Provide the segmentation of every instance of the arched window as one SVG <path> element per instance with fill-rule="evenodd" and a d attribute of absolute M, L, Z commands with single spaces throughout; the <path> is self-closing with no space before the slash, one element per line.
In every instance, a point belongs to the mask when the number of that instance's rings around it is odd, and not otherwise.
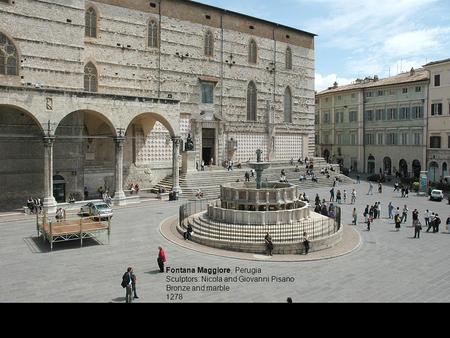
<path fill-rule="evenodd" d="M 88 63 L 87 63 L 84 69 L 84 90 L 88 92 L 97 92 L 98 90 L 98 76 L 96 67 L 90 62 Z"/>
<path fill-rule="evenodd" d="M 97 36 L 97 14 L 94 8 L 91 7 L 87 9 L 85 16 L 85 36 L 88 37 L 96 38 Z"/>
<path fill-rule="evenodd" d="M 292 123 L 292 98 L 291 91 L 289 87 L 287 87 L 285 91 L 284 98 L 284 122 L 287 123 Z"/>
<path fill-rule="evenodd" d="M 4 34 L 0 33 L 0 74 L 5 75 L 18 75 L 18 54 L 17 50 L 15 46 L 10 39 L 7 38 Z"/>
<path fill-rule="evenodd" d="M 249 44 L 249 63 L 256 64 L 257 62 L 257 45 L 255 41 L 255 40 L 252 39 Z"/>
<path fill-rule="evenodd" d="M 205 56 L 207 56 L 212 57 L 214 52 L 214 39 L 213 35 L 211 31 L 208 31 L 205 36 Z"/>
<path fill-rule="evenodd" d="M 255 83 L 251 81 L 248 86 L 247 97 L 247 120 L 250 121 L 256 121 L 257 119 L 257 91 Z"/>
<path fill-rule="evenodd" d="M 290 47 L 287 47 L 286 52 L 286 69 L 288 70 L 292 70 L 292 51 Z"/>
<path fill-rule="evenodd" d="M 158 25 L 156 21 L 153 20 L 149 22 L 148 29 L 148 47 L 153 48 L 157 48 L 158 46 Z"/>

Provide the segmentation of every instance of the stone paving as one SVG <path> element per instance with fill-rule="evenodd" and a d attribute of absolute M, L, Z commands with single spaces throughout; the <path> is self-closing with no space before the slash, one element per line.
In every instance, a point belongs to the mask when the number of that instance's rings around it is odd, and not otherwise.
<path fill-rule="evenodd" d="M 56 244 L 53 252 L 49 252 L 49 246 L 36 237 L 36 227 L 32 217 L 4 222 L 0 219 L 0 267 L 3 272 L 0 278 L 0 302 L 124 302 L 124 292 L 120 285 L 121 277 L 127 266 L 133 266 L 138 279 L 139 302 L 283 302 L 290 296 L 294 302 L 450 302 L 450 234 L 422 233 L 419 240 L 413 238 L 413 229 L 405 226 L 410 224 L 410 217 L 399 233 L 394 231 L 393 222 L 385 218 L 375 221 L 370 232 L 365 231 L 365 224 L 359 224 L 354 228 L 360 233 L 362 241 L 359 248 L 347 255 L 328 260 L 293 262 L 246 261 L 209 255 L 181 247 L 165 239 L 160 232 L 160 224 L 177 213 L 181 202 L 151 201 L 144 204 L 115 210 L 110 245 L 99 245 L 92 241 L 80 249 L 78 241 Z M 387 205 L 390 201 L 401 208 L 406 202 L 410 211 L 418 207 L 421 219 L 426 208 L 439 213 L 444 224 L 450 213 L 450 206 L 443 202 L 430 202 L 426 198 L 413 195 L 404 200 L 388 186 L 382 195 L 367 196 L 368 183 L 356 185 L 358 195 L 356 207 L 361 220 L 364 205 L 378 201 L 382 201 L 382 216 L 387 217 Z M 231 269 L 233 273 L 218 275 L 179 273 L 159 273 L 156 260 L 159 245 L 164 247 L 168 260 L 166 265 L 175 268 L 197 267 Z M 306 192 L 312 200 L 317 192 L 324 198 L 329 198 L 329 187 Z M 343 206 L 344 223 L 351 224 L 352 206 Z M 215 280 L 201 281 L 202 276 L 218 277 L 230 277 L 228 283 Z M 190 287 L 191 291 L 179 290 L 166 291 L 168 285 Z M 182 283 L 181 278 L 199 278 L 198 284 L 194 282 Z M 192 286 L 209 287 L 210 291 L 192 290 Z M 268 282 L 262 281 L 266 276 L 276 278 Z M 227 285 L 230 290 L 225 292 L 218 287 Z M 352 186 L 338 187 L 347 190 L 349 196 Z M 108 242 L 105 235 L 99 241 Z"/>

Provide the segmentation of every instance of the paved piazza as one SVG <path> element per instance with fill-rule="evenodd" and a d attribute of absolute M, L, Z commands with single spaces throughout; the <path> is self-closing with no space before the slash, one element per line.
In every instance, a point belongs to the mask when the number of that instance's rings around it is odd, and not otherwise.
<path fill-rule="evenodd" d="M 367 196 L 368 183 L 356 185 L 358 194 L 357 207 L 360 222 L 365 204 L 381 200 L 383 220 L 376 220 L 370 233 L 365 230 L 365 225 L 360 223 L 355 227 L 361 236 L 361 245 L 351 253 L 336 258 L 317 261 L 283 262 L 273 262 L 259 257 L 254 261 L 220 257 L 184 248 L 165 239 L 160 232 L 161 223 L 178 212 L 179 203 L 152 201 L 137 206 L 115 210 L 110 245 L 99 245 L 92 243 L 80 249 L 79 242 L 56 244 L 53 252 L 48 252 L 48 246 L 36 239 L 35 225 L 32 218 L 17 216 L 0 217 L 0 269 L 6 272 L 0 276 L 0 302 L 124 302 L 125 291 L 120 286 L 121 278 L 127 266 L 133 266 L 138 280 L 137 288 L 140 302 L 285 302 L 288 296 L 296 302 L 450 302 L 450 235 L 442 233 L 436 234 L 422 232 L 420 240 L 413 239 L 413 228 L 402 225 L 401 232 L 393 232 L 394 226 L 387 217 L 387 204 L 391 201 L 397 206 L 402 206 L 407 202 L 410 212 L 417 207 L 421 213 L 421 219 L 426 208 L 439 213 L 444 224 L 450 213 L 450 206 L 444 203 L 430 202 L 425 198 L 412 195 L 407 199 L 403 199 L 389 187 L 385 187 L 383 195 Z M 159 245 L 165 249 L 168 261 L 165 267 L 178 268 L 214 268 L 231 269 L 231 273 L 213 275 L 181 272 L 159 273 L 156 260 Z M 344 224 L 351 224 L 352 206 L 346 205 L 343 209 Z M 310 198 L 314 198 L 316 192 L 329 199 L 329 187 L 307 192 Z M 167 291 L 167 285 L 185 287 L 174 290 Z M 192 290 L 193 286 L 203 286 L 211 290 Z M 191 282 L 182 283 L 182 278 L 190 278 Z M 224 285 L 228 286 L 229 292 L 219 288 Z M 350 191 L 351 186 L 337 188 Z M 208 276 L 208 281 L 202 282 L 202 276 Z M 258 282 L 267 277 L 271 282 Z M 198 283 L 192 282 L 193 278 L 198 278 Z M 407 225 L 411 224 L 409 213 Z M 106 242 L 106 236 L 99 238 Z M 236 266 L 242 269 L 236 273 Z M 228 281 L 219 280 L 228 277 Z"/>

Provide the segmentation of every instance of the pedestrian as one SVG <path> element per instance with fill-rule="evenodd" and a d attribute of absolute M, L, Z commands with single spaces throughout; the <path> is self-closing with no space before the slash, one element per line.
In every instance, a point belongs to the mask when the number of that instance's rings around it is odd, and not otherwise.
<path fill-rule="evenodd" d="M 396 231 L 399 231 L 401 226 L 401 219 L 399 214 L 396 214 L 394 218 L 395 223 L 395 227 Z"/>
<path fill-rule="evenodd" d="M 310 244 L 307 234 L 307 232 L 304 232 L 303 235 L 303 239 L 304 251 L 305 255 L 307 255 L 310 249 Z"/>
<path fill-rule="evenodd" d="M 245 174 L 245 182 L 250 182 L 250 175 L 248 171 L 246 171 Z"/>
<path fill-rule="evenodd" d="M 268 253 L 269 256 L 272 256 L 273 250 L 273 244 L 272 239 L 269 233 L 267 233 L 264 239 L 265 241 L 266 249 Z"/>
<path fill-rule="evenodd" d="M 415 224 L 419 221 L 419 213 L 417 209 L 414 209 L 413 213 L 412 211 L 412 225 L 414 228 Z"/>
<path fill-rule="evenodd" d="M 352 224 L 355 225 L 357 225 L 357 211 L 355 207 L 353 210 L 353 220 Z"/>
<path fill-rule="evenodd" d="M 133 269 L 130 267 L 128 267 L 122 278 L 122 287 L 126 289 L 126 298 L 125 296 L 126 303 L 132 303 L 133 282 Z"/>
<path fill-rule="evenodd" d="M 343 191 L 343 196 L 344 204 L 346 204 L 347 194 L 346 190 Z"/>
<path fill-rule="evenodd" d="M 136 193 L 137 194 L 138 194 L 140 189 L 138 184 L 136 183 L 134 187 L 134 189 Z"/>
<path fill-rule="evenodd" d="M 360 177 L 361 176 L 357 175 L 357 184 L 360 184 Z"/>
<path fill-rule="evenodd" d="M 449 216 L 446 221 L 446 232 L 449 233 L 450 233 L 450 216 Z"/>
<path fill-rule="evenodd" d="M 370 228 L 372 221 L 373 223 L 373 216 L 369 214 L 369 217 L 367 223 L 367 231 L 369 231 L 372 229 Z"/>
<path fill-rule="evenodd" d="M 369 205 L 366 205 L 366 207 L 364 211 L 363 215 L 365 219 L 365 223 L 367 223 L 369 215 Z"/>
<path fill-rule="evenodd" d="M 88 193 L 88 189 L 85 185 L 84 190 L 84 200 L 88 200 L 89 192 Z"/>
<path fill-rule="evenodd" d="M 441 221 L 438 214 L 435 215 L 435 216 L 433 228 L 433 233 L 438 233 L 439 231 L 439 226 L 441 223 Z"/>
<path fill-rule="evenodd" d="M 404 220 L 405 224 L 407 220 L 407 216 L 409 209 L 408 211 L 407 205 L 404 205 L 404 206 L 402 214 L 402 223 Z"/>
<path fill-rule="evenodd" d="M 413 224 L 415 231 L 414 238 L 416 238 L 420 239 L 420 231 L 422 230 L 422 226 L 419 220 L 418 219 L 414 221 L 413 220 Z"/>
<path fill-rule="evenodd" d="M 429 210 L 427 209 L 424 215 L 425 225 L 425 226 L 429 226 L 430 214 Z"/>
<path fill-rule="evenodd" d="M 159 251 L 157 261 L 159 268 L 161 273 L 164 272 L 164 264 L 166 261 L 166 256 L 164 251 L 162 247 L 158 247 Z"/>
<path fill-rule="evenodd" d="M 341 192 L 342 191 L 338 190 L 336 196 L 336 202 L 337 200 L 338 204 L 341 204 L 342 194 L 341 196 Z"/>
<path fill-rule="evenodd" d="M 378 190 L 379 194 L 382 194 L 382 184 L 380 181 L 378 185 Z"/>
<path fill-rule="evenodd" d="M 389 219 L 392 219 L 393 217 L 393 211 L 394 207 L 391 201 L 388 206 L 388 215 Z"/>
<path fill-rule="evenodd" d="M 354 188 L 351 194 L 351 204 L 355 204 L 356 202 L 356 191 Z"/>
<path fill-rule="evenodd" d="M 373 195 L 373 185 L 369 180 L 369 190 L 367 194 L 368 195 Z"/>
<path fill-rule="evenodd" d="M 435 214 L 433 211 L 430 217 L 428 227 L 426 231 L 426 232 L 430 232 L 428 231 L 432 228 L 434 229 Z"/>
<path fill-rule="evenodd" d="M 334 202 L 335 197 L 334 188 L 334 186 L 330 191 L 330 202 Z"/>

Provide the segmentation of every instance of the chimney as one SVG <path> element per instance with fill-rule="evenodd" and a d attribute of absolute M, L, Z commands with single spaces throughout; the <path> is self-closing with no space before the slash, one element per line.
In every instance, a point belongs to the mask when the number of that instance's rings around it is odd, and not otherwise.
<path fill-rule="evenodd" d="M 333 85 L 334 90 L 335 89 L 338 88 L 338 83 L 335 81 Z"/>

